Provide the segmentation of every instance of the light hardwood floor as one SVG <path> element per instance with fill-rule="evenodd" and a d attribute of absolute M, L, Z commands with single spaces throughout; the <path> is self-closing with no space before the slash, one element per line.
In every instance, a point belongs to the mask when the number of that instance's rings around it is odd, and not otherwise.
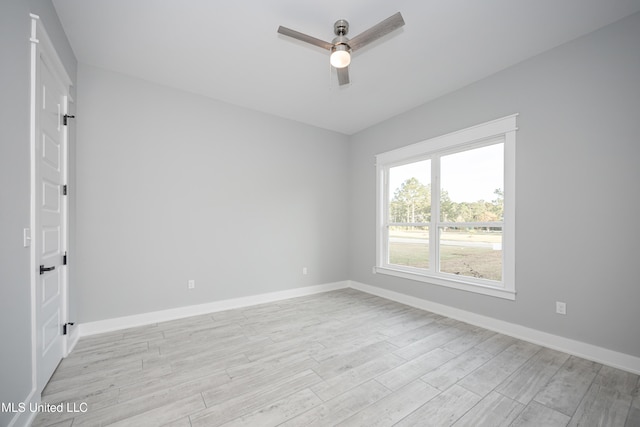
<path fill-rule="evenodd" d="M 62 361 L 44 392 L 43 401 L 50 403 L 65 402 L 80 412 L 39 413 L 34 426 L 279 426 L 493 426 L 640 426 L 639 376 L 354 290 L 348 289 L 82 338 L 70 356 Z"/>

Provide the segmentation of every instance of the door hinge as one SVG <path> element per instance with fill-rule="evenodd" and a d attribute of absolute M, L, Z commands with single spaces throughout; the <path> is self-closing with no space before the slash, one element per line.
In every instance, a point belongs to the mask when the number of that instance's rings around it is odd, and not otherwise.
<path fill-rule="evenodd" d="M 74 322 L 68 322 L 63 325 L 63 335 L 67 335 L 68 333 L 69 327 L 74 325 Z"/>
<path fill-rule="evenodd" d="M 67 194 L 68 196 L 68 187 L 67 185 L 63 185 L 62 188 L 62 194 L 66 196 Z"/>
<path fill-rule="evenodd" d="M 71 115 L 65 114 L 63 117 L 63 125 L 66 126 L 68 125 L 68 119 L 75 119 L 75 115 Z"/>
<path fill-rule="evenodd" d="M 67 265 L 68 259 L 66 250 L 63 255 L 62 263 L 63 265 Z"/>

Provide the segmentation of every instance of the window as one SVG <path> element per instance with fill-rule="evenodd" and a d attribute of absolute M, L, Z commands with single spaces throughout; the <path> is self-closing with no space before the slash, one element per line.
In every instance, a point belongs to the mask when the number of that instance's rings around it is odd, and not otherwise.
<path fill-rule="evenodd" d="M 515 221 L 515 150 L 516 114 L 507 117 L 377 155 L 377 253 L 376 272 L 509 299 L 515 299 Z"/>

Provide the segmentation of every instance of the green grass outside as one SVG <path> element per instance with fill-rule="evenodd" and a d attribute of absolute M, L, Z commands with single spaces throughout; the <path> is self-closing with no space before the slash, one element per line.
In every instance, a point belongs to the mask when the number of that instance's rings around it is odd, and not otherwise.
<path fill-rule="evenodd" d="M 502 280 L 502 251 L 489 248 L 464 246 L 456 246 L 442 245 L 440 253 L 440 271 L 460 275 L 498 281 Z M 429 255 L 428 244 L 424 242 L 411 243 L 407 242 L 391 242 L 389 248 L 391 264 L 421 268 L 429 268 Z M 501 243 L 501 233 L 442 232 L 441 240 L 474 242 Z M 417 231 L 393 230 L 390 237 L 396 237 L 420 239 L 428 239 L 428 232 L 423 230 Z"/>

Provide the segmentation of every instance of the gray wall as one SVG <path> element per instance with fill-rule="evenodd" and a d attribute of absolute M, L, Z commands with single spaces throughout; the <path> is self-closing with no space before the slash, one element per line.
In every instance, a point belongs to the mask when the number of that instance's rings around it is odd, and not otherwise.
<path fill-rule="evenodd" d="M 78 281 L 81 285 L 78 321 L 86 322 L 344 280 L 348 279 L 347 228 L 347 136 L 277 118 L 82 64 L 78 73 L 78 186 L 77 209 Z M 187 290 L 187 280 L 196 279 L 196 290 Z M 302 267 L 307 266 L 309 274 L 303 277 Z"/>
<path fill-rule="evenodd" d="M 640 320 L 640 283 L 636 266 L 640 252 L 640 230 L 638 226 L 640 166 L 640 13 L 630 17 L 357 134 L 350 142 L 350 279 L 358 281 L 633 355 L 640 356 L 640 341 L 637 330 Z M 370 273 L 375 261 L 375 154 L 507 115 L 520 112 L 518 120 L 516 175 L 517 197 L 516 302 Z M 555 315 L 555 300 L 567 302 L 567 316 Z"/>
<path fill-rule="evenodd" d="M 29 249 L 23 247 L 22 230 L 30 225 L 30 163 L 29 120 L 30 72 L 30 13 L 39 14 L 71 78 L 75 80 L 76 62 L 50 1 L 39 1 L 3 0 L 0 4 L 0 92 L 0 212 L 0 326 L 0 341 L 2 345 L 0 352 L 0 402 L 23 402 L 31 391 L 31 334 Z M 0 425 L 6 425 L 14 415 L 9 413 L 0 413 Z"/>

